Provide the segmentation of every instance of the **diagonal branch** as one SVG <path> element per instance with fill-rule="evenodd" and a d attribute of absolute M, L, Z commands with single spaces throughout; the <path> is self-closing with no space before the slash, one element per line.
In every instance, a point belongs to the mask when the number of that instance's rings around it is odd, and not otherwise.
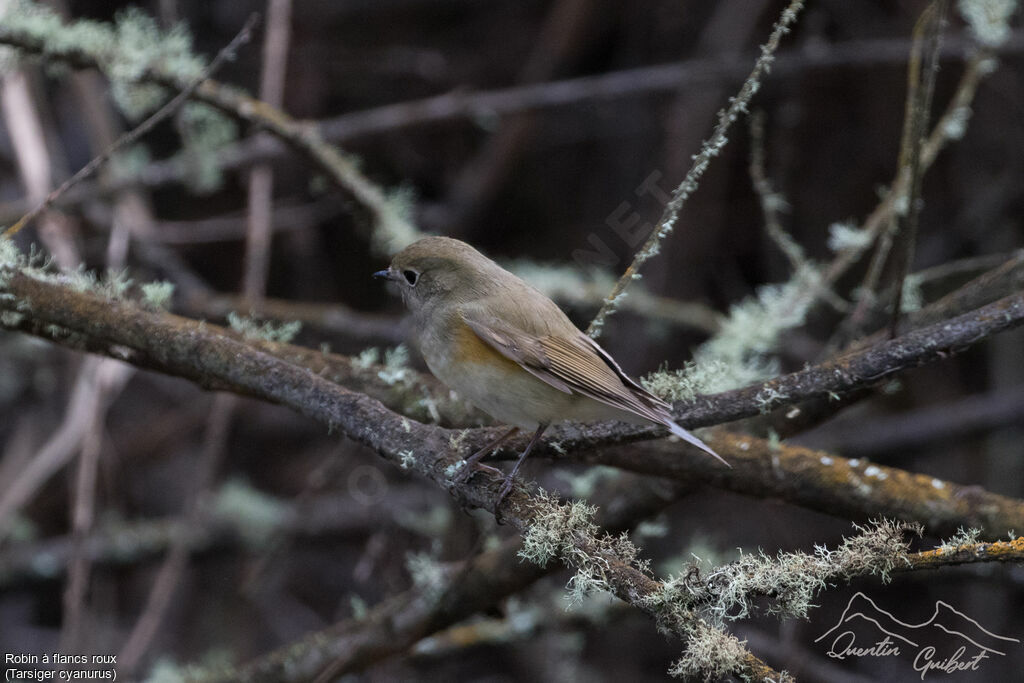
<path fill-rule="evenodd" d="M 320 135 L 316 126 L 294 119 L 284 112 L 239 90 L 207 78 L 195 87 L 176 73 L 156 68 L 147 68 L 137 76 L 137 81 L 157 84 L 179 92 L 188 91 L 190 97 L 210 105 L 239 120 L 267 130 L 308 158 L 336 184 L 369 210 L 386 234 L 411 234 L 416 231 L 398 211 L 382 189 L 367 178 L 352 160 L 335 147 L 325 142 Z M 0 24 L 0 44 L 15 48 L 23 53 L 39 55 L 48 60 L 78 68 L 101 68 L 96 56 L 68 46 L 49 43 L 39 38 Z"/>
<path fill-rule="evenodd" d="M 58 341 L 87 338 L 95 350 L 206 385 L 217 383 L 266 400 L 283 404 L 366 445 L 391 462 L 413 467 L 418 474 L 459 495 L 469 505 L 495 511 L 501 480 L 478 476 L 456 486 L 450 479 L 459 456 L 451 452 L 451 431 L 414 422 L 394 413 L 372 398 L 349 390 L 206 325 L 86 293 L 28 275 L 18 268 L 0 269 L 0 310 L 7 310 L 6 326 L 39 332 Z M 817 397 L 876 382 L 902 369 L 938 359 L 1024 321 L 1024 293 L 1018 293 L 956 318 L 927 327 L 823 365 L 748 388 L 698 399 L 680 412 L 686 425 L 703 424 L 746 416 L 791 401 Z M 649 614 L 655 613 L 650 600 L 663 586 L 587 533 L 572 535 L 564 555 L 599 563 L 604 583 L 614 594 Z M 566 425 L 554 436 L 571 449 L 653 437 L 657 431 L 598 424 L 587 429 Z M 520 532 L 527 533 L 551 510 L 550 502 L 515 488 L 501 505 L 500 516 Z M 682 617 L 670 627 L 679 635 L 698 633 L 711 639 L 716 632 L 694 615 Z M 764 678 L 776 675 L 744 649 L 739 665 L 744 674 Z M 486 437 L 482 430 L 472 430 L 472 437 Z"/>
<path fill-rule="evenodd" d="M 235 37 L 224 47 L 201 73 L 189 82 L 181 83 L 177 94 L 135 128 L 121 136 L 113 143 L 58 187 L 48 194 L 42 202 L 27 213 L 2 234 L 6 237 L 11 237 L 16 234 L 28 223 L 48 208 L 59 198 L 74 186 L 91 176 L 118 151 L 132 144 L 152 130 L 162 121 L 176 112 L 217 69 L 226 61 L 233 58 L 238 47 L 250 40 L 251 33 L 258 19 L 258 14 L 252 14 Z"/>
<path fill-rule="evenodd" d="M 11 270 L 0 290 L 0 309 L 20 316 L 12 328 L 191 380 L 203 386 L 233 391 L 282 404 L 344 432 L 400 463 L 398 452 L 420 445 L 435 453 L 447 451 L 446 443 L 454 434 L 413 422 L 408 432 L 398 425 L 405 437 L 371 428 L 376 421 L 388 426 L 404 419 L 368 397 L 351 391 L 226 333 L 221 328 L 163 313 L 147 311 L 132 304 L 111 301 Z M 705 426 L 757 415 L 777 407 L 814 399 L 836 397 L 843 393 L 879 383 L 901 371 L 945 358 L 989 337 L 1024 323 L 1024 292 L 1011 295 L 967 313 L 908 332 L 904 336 L 851 352 L 813 367 L 743 388 L 700 397 L 689 404 L 676 404 L 675 417 L 686 427 Z M 568 450 L 649 439 L 663 433 L 655 427 L 625 427 L 614 422 L 585 426 L 566 424 L 553 431 L 552 438 Z M 494 435 L 482 430 L 471 430 L 466 439 L 466 446 L 482 445 Z M 442 469 L 458 459 L 451 454 L 430 465 Z M 431 478 L 448 483 L 446 477 L 434 472 Z M 299 347 L 279 347 L 283 353 Z M 298 357 L 310 357 L 308 350 Z"/>
<path fill-rule="evenodd" d="M 648 260 L 658 253 L 661 241 L 672 231 L 684 203 L 697 187 L 712 158 L 718 155 L 727 142 L 726 134 L 734 121 L 747 112 L 747 107 L 760 86 L 761 77 L 768 72 L 774 60 L 776 51 L 783 36 L 789 32 L 803 7 L 803 0 L 792 0 L 783 11 L 753 68 L 737 95 L 730 100 L 730 105 L 719 113 L 718 121 L 710 137 L 693 158 L 693 164 L 667 204 L 657 225 L 635 256 L 606 299 L 588 327 L 587 334 L 597 339 L 608 316 L 614 312 L 629 282 L 640 277 L 639 271 Z"/>

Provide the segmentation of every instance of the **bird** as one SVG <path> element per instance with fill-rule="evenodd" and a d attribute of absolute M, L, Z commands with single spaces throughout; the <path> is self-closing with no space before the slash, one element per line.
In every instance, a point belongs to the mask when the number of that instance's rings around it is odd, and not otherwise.
<path fill-rule="evenodd" d="M 550 424 L 567 420 L 583 422 L 609 420 L 658 425 L 729 466 L 713 449 L 674 421 L 669 405 L 632 380 L 598 343 L 578 329 L 551 299 L 462 240 L 432 235 L 417 240 L 394 255 L 388 268 L 373 275 L 395 283 L 412 317 L 416 343 L 431 373 L 471 404 L 512 428 L 467 458 L 458 478 L 472 477 L 473 470 L 486 467 L 477 463 L 520 429 L 533 431 L 533 436 L 506 477 L 496 504 L 496 509 L 511 490 L 515 476 Z"/>

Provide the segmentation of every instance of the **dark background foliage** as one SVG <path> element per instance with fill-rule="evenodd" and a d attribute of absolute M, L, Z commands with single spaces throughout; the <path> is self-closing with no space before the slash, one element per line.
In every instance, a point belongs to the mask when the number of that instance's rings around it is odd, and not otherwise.
<path fill-rule="evenodd" d="M 216 482 L 242 481 L 308 516 L 307 502 L 328 506 L 323 527 L 252 543 L 216 542 L 188 559 L 171 608 L 145 658 L 187 662 L 213 656 L 240 662 L 350 615 L 359 601 L 371 605 L 410 585 L 406 553 L 428 553 L 443 561 L 463 559 L 486 537 L 508 535 L 481 514 L 465 514 L 447 494 L 376 460 L 372 454 L 280 408 L 242 399 L 224 441 Z M 606 265 L 617 277 L 636 250 L 611 227 L 617 214 L 655 223 L 662 206 L 635 191 L 655 171 L 665 191 L 675 186 L 749 67 L 701 79 L 700 85 L 591 97 L 518 115 L 463 118 L 380 130 L 344 141 L 367 175 L 385 187 L 407 187 L 416 195 L 415 221 L 424 230 L 464 238 L 494 257 L 566 264 L 600 238 L 615 255 Z M 707 71 L 716 64 L 751 63 L 783 4 L 754 0 L 692 2 L 390 0 L 385 2 L 295 0 L 284 109 L 298 118 L 321 119 L 443 93 L 483 91 L 679 62 Z M 896 168 L 906 91 L 906 59 L 878 59 L 871 41 L 909 41 L 923 2 L 811 2 L 754 103 L 764 113 L 767 171 L 787 203 L 782 223 L 813 259 L 828 260 L 828 225 L 868 214 Z M 897 391 L 872 397 L 797 440 L 1011 496 L 1023 497 L 1021 333 L 1002 335 L 956 358 L 905 374 Z M 583 613 L 561 610 L 562 572 L 488 614 L 533 614 L 537 624 L 525 633 L 398 658 L 368 668 L 365 679 L 607 680 L 661 678 L 679 648 L 656 634 L 648 619 L 601 595 Z M 943 152 L 923 183 L 924 206 L 914 270 L 1021 247 L 1024 236 L 1024 39 L 1018 30 L 1000 56 L 1001 67 L 979 90 L 965 137 Z M 179 381 L 140 371 L 114 400 L 103 424 L 95 509 L 100 526 L 181 515 L 192 492 L 213 395 Z M 677 230 L 644 272 L 651 292 L 724 310 L 762 285 L 790 278 L 788 262 L 763 231 L 763 216 L 748 173 L 750 136 L 741 123 L 681 215 Z M 281 299 L 336 303 L 398 321 L 401 305 L 368 276 L 387 262 L 370 249 L 370 222 L 347 197 L 322 182 L 304 158 L 291 154 L 274 159 L 276 217 L 267 296 Z M 883 589 L 872 579 L 826 593 L 807 622 L 756 618 L 735 628 L 769 664 L 802 672 L 807 680 L 838 680 L 854 667 L 827 661 L 815 637 L 829 628 L 858 588 L 908 622 L 927 619 L 937 598 L 951 603 L 997 634 L 1024 635 L 1019 568 L 915 574 Z M 638 539 L 654 566 L 699 546 L 732 558 L 735 549 L 808 549 L 850 533 L 849 521 L 777 502 L 699 487 L 658 519 L 667 533 Z M 155 235 L 187 235 L 169 246 L 202 287 L 178 283 L 178 307 L 187 295 L 239 291 L 243 269 L 247 168 L 229 170 L 219 190 L 199 196 L 178 182 L 144 189 L 156 218 Z M 0 439 L 7 464 L 36 451 L 60 424 L 81 356 L 2 333 Z M 160 557 L 143 553 L 96 564 L 87 590 L 84 652 L 117 652 L 146 602 Z M 63 572 L 48 577 L 0 573 L 0 643 L 4 652 L 52 652 L 61 645 Z M 602 343 L 635 375 L 682 364 L 707 333 L 641 318 L 627 310 L 610 319 Z M 95 153 L 83 129 L 81 95 L 61 77 L 35 69 L 33 83 L 57 168 L 76 170 Z M 141 6 L 164 22 L 185 21 L 201 54 L 216 54 L 261 2 L 156 0 Z M 23 511 L 39 543 L 68 533 L 74 466 L 52 478 Z M 99 195 L 64 210 L 87 266 L 102 268 L 111 223 Z M 837 317 L 824 309 L 781 348 L 785 368 L 797 369 L 821 351 Z M 962 71 L 966 29 L 953 12 L 937 82 L 936 109 L 945 106 Z M 259 34 L 217 78 L 255 92 L 259 88 Z M 15 218 L 24 192 L 6 132 L 0 138 L 0 195 Z M 307 325 L 298 342 L 355 353 L 369 343 Z M 176 279 L 166 266 L 133 249 L 128 262 L 135 280 Z M 69 1 L 68 16 L 110 20 L 127 2 Z M 174 122 L 162 124 L 145 142 L 157 160 L 181 146 Z M 586 472 L 536 461 L 527 475 L 568 492 L 567 476 Z M 1009 680 L 1024 660 L 1022 648 L 984 666 L 986 678 Z M 1002 417 L 974 425 L 959 422 L 970 397 Z M 834 45 L 863 44 L 847 61 L 823 63 Z M 908 681 L 917 675 L 903 666 L 860 673 Z M 585 327 L 597 305 L 570 308 L 573 319 Z M 860 266 L 836 287 L 847 293 L 864 277 Z M 234 236 L 213 235 L 214 217 Z"/>

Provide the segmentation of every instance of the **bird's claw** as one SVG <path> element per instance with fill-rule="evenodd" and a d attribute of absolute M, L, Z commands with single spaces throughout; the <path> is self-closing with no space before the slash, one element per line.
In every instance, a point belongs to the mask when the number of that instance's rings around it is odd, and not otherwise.
<path fill-rule="evenodd" d="M 476 463 L 466 462 L 457 474 L 452 479 L 453 483 L 460 485 L 469 481 L 473 475 L 481 471 L 485 471 L 491 473 L 492 475 L 504 477 L 504 472 L 492 466 Z"/>

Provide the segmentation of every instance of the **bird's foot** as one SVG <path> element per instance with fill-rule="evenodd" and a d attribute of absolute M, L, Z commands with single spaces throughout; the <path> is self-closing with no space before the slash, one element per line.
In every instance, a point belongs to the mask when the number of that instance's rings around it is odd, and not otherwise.
<path fill-rule="evenodd" d="M 505 473 L 500 469 L 487 465 L 467 460 L 463 465 L 459 471 L 452 479 L 453 483 L 457 485 L 461 485 L 468 482 L 474 474 L 482 471 L 487 472 L 495 476 L 505 477 Z"/>
<path fill-rule="evenodd" d="M 511 491 L 514 485 L 515 480 L 514 473 L 509 473 L 505 478 L 495 503 L 494 510 L 495 519 L 498 524 L 504 524 L 503 516 L 501 512 L 501 506 L 504 500 Z"/>

